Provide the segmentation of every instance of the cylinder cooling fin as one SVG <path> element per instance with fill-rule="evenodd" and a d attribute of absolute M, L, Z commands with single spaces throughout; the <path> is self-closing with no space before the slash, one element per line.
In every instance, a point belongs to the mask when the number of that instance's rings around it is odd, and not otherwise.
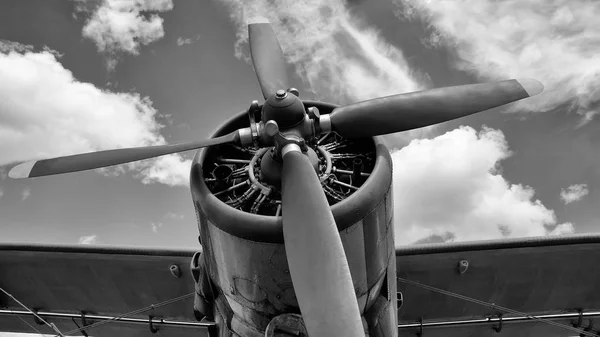
<path fill-rule="evenodd" d="M 280 181 L 281 164 L 275 156 L 275 150 L 271 147 L 251 147 L 243 148 L 229 143 L 210 150 L 203 164 L 203 176 L 208 189 L 223 202 L 232 207 L 250 213 L 271 216 L 281 216 L 281 204 Z M 358 190 L 370 175 L 374 167 L 376 158 L 375 151 L 375 145 L 372 138 L 346 139 L 334 132 L 330 132 L 320 137 L 307 140 L 307 154 L 316 170 L 330 206 L 340 202 Z"/>

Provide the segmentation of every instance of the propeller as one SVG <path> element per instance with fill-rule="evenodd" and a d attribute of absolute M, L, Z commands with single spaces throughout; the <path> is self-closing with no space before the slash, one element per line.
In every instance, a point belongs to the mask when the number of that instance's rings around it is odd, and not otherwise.
<path fill-rule="evenodd" d="M 310 336 L 364 336 L 364 331 L 348 263 L 335 221 L 318 177 L 308 157 L 301 152 L 297 141 L 306 129 L 315 130 L 311 125 L 300 124 L 282 135 L 276 130 L 275 145 L 282 145 L 281 157 L 283 161 L 281 179 L 284 242 L 292 281 L 305 324 Z M 345 138 L 368 137 L 409 130 L 448 121 L 509 103 L 538 94 L 544 89 L 540 82 L 530 79 L 521 79 L 478 84 L 455 86 L 377 98 L 336 108 L 330 114 L 319 116 L 319 129 L 326 131 L 335 131 Z M 246 128 L 212 139 L 181 144 L 110 150 L 28 162 L 16 166 L 9 173 L 10 178 L 27 178 L 86 170 L 115 165 L 219 144 L 234 143 L 241 145 L 251 144 L 256 138 L 256 129 Z M 276 36 L 267 19 L 255 17 L 248 25 L 251 56 L 256 74 L 265 100 L 275 95 L 277 90 L 289 88 L 283 53 Z M 282 144 L 293 138 L 296 143 Z M 288 107 L 275 107 L 283 112 Z M 261 140 L 265 134 L 259 134 Z"/>
<path fill-rule="evenodd" d="M 336 224 L 319 180 L 311 163 L 307 156 L 301 153 L 297 145 L 287 145 L 282 152 L 283 159 L 282 176 L 282 207 L 284 243 L 291 277 L 299 305 L 309 336 L 365 336 L 357 300 L 348 264 Z M 286 151 L 290 146 L 297 146 L 296 150 Z"/>
<path fill-rule="evenodd" d="M 336 108 L 330 113 L 331 127 L 343 137 L 352 138 L 375 136 L 404 131 L 444 122 L 496 107 L 539 94 L 543 91 L 543 86 L 539 81 L 532 79 L 514 79 L 503 81 L 438 88 L 430 90 L 401 94 L 373 99 Z"/>
<path fill-rule="evenodd" d="M 126 148 L 87 153 L 41 160 L 25 162 L 14 167 L 9 171 L 9 176 L 15 179 L 28 178 L 74 172 L 105 167 L 171 154 L 215 145 L 235 142 L 239 142 L 240 136 L 238 130 L 229 134 L 219 137 L 206 140 L 178 144 L 144 147 Z"/>
<path fill-rule="evenodd" d="M 252 60 L 254 67 L 263 95 L 265 99 L 275 94 L 277 90 L 290 88 L 286 70 L 283 52 L 276 36 L 267 18 L 257 17 L 248 21 L 248 26 L 250 50 Z"/>

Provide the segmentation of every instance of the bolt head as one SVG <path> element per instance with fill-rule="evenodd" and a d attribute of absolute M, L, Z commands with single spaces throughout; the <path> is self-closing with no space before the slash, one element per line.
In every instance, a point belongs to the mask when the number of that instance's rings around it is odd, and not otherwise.
<path fill-rule="evenodd" d="M 277 99 L 282 99 L 286 97 L 287 96 L 287 92 L 285 90 L 281 89 L 279 90 L 277 90 L 276 95 L 275 93 Z"/>
<path fill-rule="evenodd" d="M 279 130 L 278 126 L 276 122 L 272 120 L 270 120 L 265 123 L 265 131 L 268 136 L 272 137 L 276 135 L 279 131 Z"/>
<path fill-rule="evenodd" d="M 298 89 L 297 89 L 293 87 L 291 88 L 290 88 L 287 90 L 288 92 L 293 94 L 298 97 L 299 97 L 299 93 Z"/>
<path fill-rule="evenodd" d="M 313 119 L 318 119 L 320 118 L 320 114 L 319 110 L 315 107 L 309 107 L 307 110 L 307 112 L 310 118 Z"/>

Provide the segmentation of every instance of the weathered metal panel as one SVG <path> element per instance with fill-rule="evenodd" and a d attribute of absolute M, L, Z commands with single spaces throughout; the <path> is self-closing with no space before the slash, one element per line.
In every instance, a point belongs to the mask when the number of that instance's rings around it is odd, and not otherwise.
<path fill-rule="evenodd" d="M 194 285 L 191 279 L 189 265 L 193 251 L 179 251 L 159 249 L 124 248 L 111 248 L 83 246 L 52 246 L 0 244 L 0 287 L 31 308 L 46 311 L 79 314 L 81 311 L 98 315 L 117 316 L 194 292 Z M 181 301 L 128 317 L 147 319 L 149 315 L 161 318 L 191 322 L 196 322 L 193 313 L 193 297 L 189 297 Z M 17 317 L 0 315 L 0 331 L 35 331 Z M 15 310 L 24 309 L 7 296 L 0 292 L 0 308 Z M 70 319 L 49 318 L 49 321 L 64 325 L 67 331 L 76 327 Z M 136 331 L 148 328 L 120 324 L 123 331 Z M 181 275 L 178 279 L 169 270 L 170 265 L 178 265 Z M 123 336 L 140 335 L 133 333 L 117 333 Z M 109 323 L 104 331 L 111 331 L 113 323 Z"/>
<path fill-rule="evenodd" d="M 570 236 L 557 238 L 531 238 L 527 239 L 404 247 L 397 249 L 396 254 L 397 275 L 402 278 L 529 314 L 544 314 L 583 311 L 597 311 L 600 307 L 600 293 L 597 286 L 600 281 L 600 271 L 593 267 L 600 259 L 600 236 Z M 398 313 L 400 324 L 417 322 L 421 318 L 425 321 L 451 321 L 476 318 L 495 317 L 501 312 L 497 309 L 470 302 L 399 281 L 397 286 L 404 296 L 404 304 Z M 506 331 L 513 331 L 515 336 L 566 336 L 570 332 L 533 322 L 506 325 Z M 489 335 L 489 326 L 479 327 L 464 327 L 448 329 L 432 328 L 427 330 L 438 330 L 440 335 L 449 336 Z M 469 261 L 469 267 L 463 275 L 458 270 L 458 263 L 462 260 Z"/>

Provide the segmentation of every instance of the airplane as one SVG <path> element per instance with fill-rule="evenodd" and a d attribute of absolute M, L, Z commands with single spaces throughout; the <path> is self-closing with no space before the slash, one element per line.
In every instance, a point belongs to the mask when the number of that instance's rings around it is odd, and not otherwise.
<path fill-rule="evenodd" d="M 593 267 L 600 256 L 600 236 L 582 235 L 394 247 L 394 222 L 402 220 L 402 213 L 393 218 L 392 161 L 380 136 L 444 122 L 534 96 L 543 91 L 543 85 L 534 79 L 517 79 L 432 89 L 377 98 L 344 106 L 302 99 L 287 77 L 284 55 L 270 22 L 264 18 L 253 18 L 248 23 L 250 54 L 265 102 L 253 101 L 248 108 L 224 123 L 210 139 L 180 144 L 109 150 L 27 162 L 17 165 L 9 173 L 10 178 L 31 178 L 94 169 L 197 149 L 190 171 L 190 190 L 198 221 L 200 250 L 150 249 L 124 247 L 0 244 L 0 331 L 42 334 L 52 336 L 136 336 L 170 335 L 185 336 L 372 336 L 539 336 L 600 335 L 593 322 L 600 316 L 600 295 L 595 286 L 598 276 Z"/>

